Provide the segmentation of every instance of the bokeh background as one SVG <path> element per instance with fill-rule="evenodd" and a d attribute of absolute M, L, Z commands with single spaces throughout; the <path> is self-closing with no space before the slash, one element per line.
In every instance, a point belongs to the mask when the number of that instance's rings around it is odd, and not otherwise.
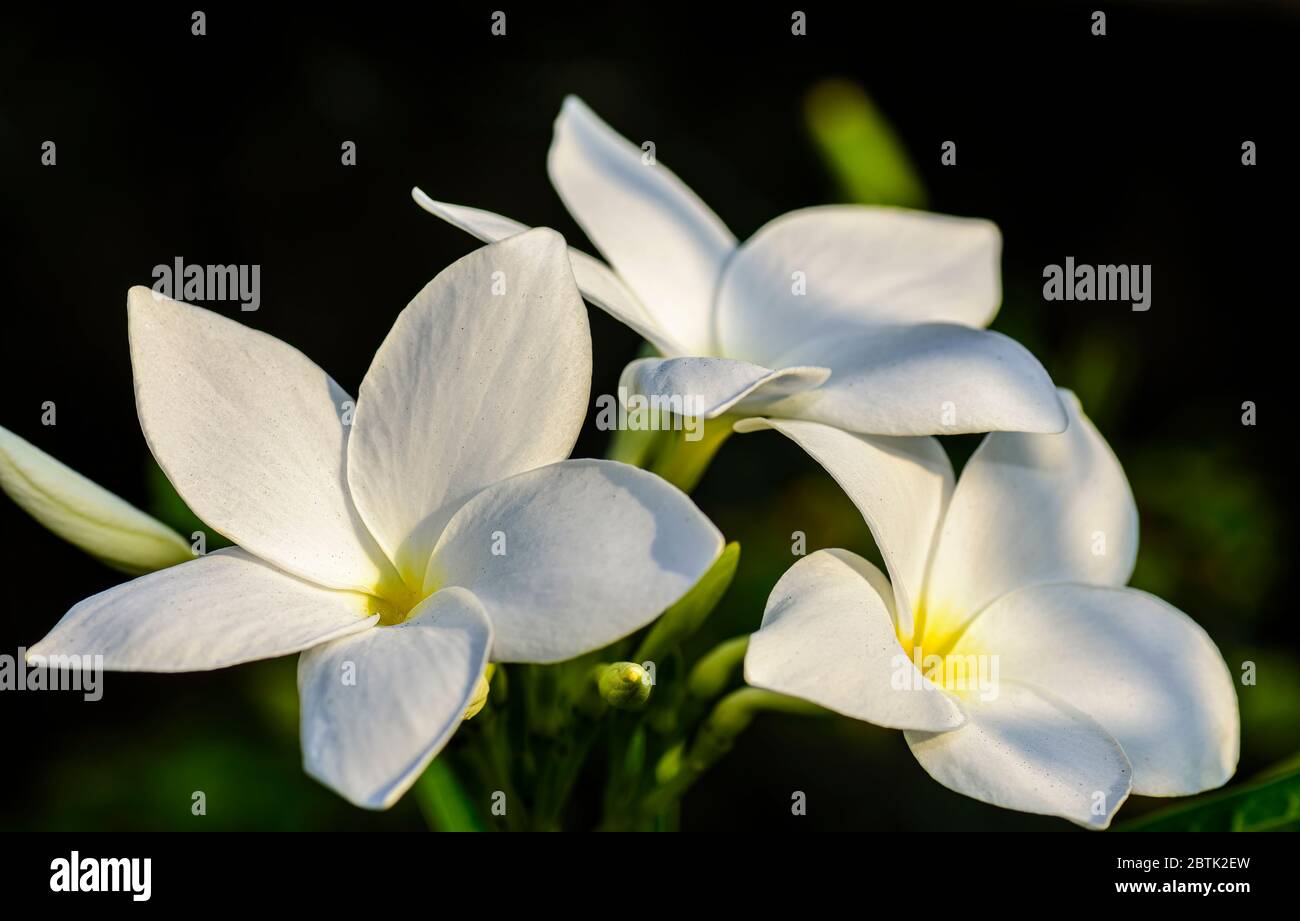
<path fill-rule="evenodd" d="M 1034 350 L 1058 383 L 1074 389 L 1127 468 L 1140 508 L 1143 539 L 1133 584 L 1164 596 L 1207 628 L 1235 672 L 1244 659 L 1257 663 L 1258 685 L 1239 689 L 1244 741 L 1238 783 L 1300 753 L 1300 631 L 1293 606 L 1295 451 L 1284 437 L 1293 408 L 1296 169 L 1294 54 L 1300 19 L 1292 5 L 1231 2 L 972 6 L 807 4 L 809 36 L 792 38 L 789 7 L 631 4 L 580 10 L 508 4 L 506 38 L 489 36 L 490 3 L 275 11 L 208 7 L 208 35 L 190 36 L 190 9 L 30 10 L 0 13 L 0 264 L 6 295 L 0 327 L 0 423 L 186 532 L 192 529 L 153 464 L 136 423 L 126 339 L 125 292 L 163 262 L 262 264 L 262 309 L 236 317 L 296 345 L 354 392 L 396 313 L 430 277 L 476 244 L 411 203 L 409 187 L 555 229 L 589 247 L 549 186 L 544 169 L 551 123 L 565 94 L 576 93 L 631 140 L 646 141 L 743 238 L 783 211 L 823 202 L 888 201 L 995 220 L 1004 232 L 1004 306 L 994 325 Z M 419 829 L 425 824 L 411 796 L 383 815 L 357 811 L 303 775 L 299 765 L 292 658 L 199 675 L 107 675 L 104 700 L 90 705 L 71 693 L 0 693 L 0 829 Z M 937 786 L 913 761 L 900 734 L 843 719 L 765 715 L 684 801 L 683 829 L 1064 829 L 1067 823 L 990 808 Z M 876 556 L 861 518 L 829 478 L 785 440 L 768 433 L 729 440 L 695 494 L 703 510 L 744 550 L 736 583 L 697 641 L 703 645 L 756 628 L 770 587 L 791 563 L 790 533 L 804 530 L 811 550 L 839 546 Z M 122 581 L 0 500 L 0 653 L 36 642 L 75 601 Z M 1143 314 L 1116 303 L 1044 303 L 1041 269 L 1072 254 L 1079 262 L 1153 264 L 1153 308 Z M 611 392 L 640 340 L 594 308 L 595 394 Z M 590 424 L 575 455 L 600 456 L 608 440 Z M 790 790 L 808 793 L 808 816 L 790 817 Z M 208 816 L 190 816 L 190 791 L 208 792 Z M 1089 34 L 1093 7 L 1107 11 L 1107 36 Z M 939 165 L 944 140 L 957 141 L 958 166 Z M 57 142 L 57 167 L 40 166 L 42 141 Z M 1258 143 L 1258 166 L 1240 165 L 1242 141 Z M 1160 804 L 1134 798 L 1120 814 L 1130 819 Z M 358 165 L 340 166 L 342 141 L 357 142 Z M 40 425 L 42 402 L 56 402 L 58 426 Z M 1259 425 L 1240 424 L 1245 400 L 1258 403 Z M 959 463 L 977 439 L 947 439 Z"/>

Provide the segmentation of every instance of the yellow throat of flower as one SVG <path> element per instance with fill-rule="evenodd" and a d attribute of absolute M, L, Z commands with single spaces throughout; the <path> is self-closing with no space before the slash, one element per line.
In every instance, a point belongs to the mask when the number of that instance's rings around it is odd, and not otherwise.
<path fill-rule="evenodd" d="M 935 685 L 956 696 L 963 697 L 986 690 L 990 679 L 989 658 L 980 651 L 969 648 L 969 644 L 963 644 L 959 654 L 953 651 L 965 631 L 966 619 L 950 606 L 923 602 L 915 609 L 913 619 L 914 629 L 910 637 L 898 630 L 898 640 L 904 651 L 921 673 Z"/>

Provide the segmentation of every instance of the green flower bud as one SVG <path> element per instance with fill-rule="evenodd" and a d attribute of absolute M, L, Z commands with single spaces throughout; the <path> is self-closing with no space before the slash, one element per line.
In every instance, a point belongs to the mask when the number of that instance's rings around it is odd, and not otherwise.
<path fill-rule="evenodd" d="M 604 667 L 599 671 L 597 685 L 602 699 L 612 707 L 628 710 L 640 708 L 648 700 L 653 686 L 650 673 L 639 664 L 632 662 L 619 662 Z"/>

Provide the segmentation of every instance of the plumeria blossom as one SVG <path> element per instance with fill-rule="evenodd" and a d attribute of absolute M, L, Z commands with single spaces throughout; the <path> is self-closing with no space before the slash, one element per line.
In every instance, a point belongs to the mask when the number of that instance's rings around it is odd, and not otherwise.
<path fill-rule="evenodd" d="M 1071 421 L 1061 434 L 989 434 L 954 484 L 951 464 L 935 439 L 871 439 L 808 421 L 747 419 L 738 430 L 775 429 L 799 444 L 835 478 L 863 514 L 881 549 L 889 578 L 867 561 L 844 550 L 821 550 L 799 561 L 777 583 L 747 651 L 746 681 L 882 726 L 902 729 L 914 756 L 934 779 L 957 792 L 1006 808 L 1059 816 L 1088 827 L 1105 828 L 1128 795 L 1181 796 L 1220 786 L 1233 774 L 1239 754 L 1239 723 L 1233 679 L 1212 640 L 1189 617 L 1152 595 L 1126 587 L 1137 555 L 1138 529 L 1135 502 L 1118 461 L 1070 392 L 1061 391 Z"/>
<path fill-rule="evenodd" d="M 1046 372 L 1028 351 L 1004 335 L 985 330 L 1000 306 L 1000 233 L 991 222 L 876 206 L 811 207 L 778 217 L 741 245 L 716 215 L 672 172 L 610 128 L 577 98 L 568 97 L 556 122 L 548 163 L 550 178 L 569 211 L 609 263 L 571 249 L 574 274 L 584 296 L 652 342 L 662 357 L 637 359 L 626 368 L 621 384 L 634 394 L 702 398 L 705 419 L 729 413 L 810 420 L 857 432 L 900 436 L 994 431 L 1060 432 L 1067 418 Z M 423 208 L 487 242 L 520 232 L 525 226 L 494 213 L 436 201 L 415 188 L 413 195 Z"/>
<path fill-rule="evenodd" d="M 307 772 L 360 806 L 385 809 L 398 799 L 444 745 L 475 700 L 488 661 L 554 663 L 601 647 L 647 624 L 693 585 L 722 550 L 721 534 L 680 491 L 649 473 L 611 461 L 567 460 L 588 406 L 591 363 L 588 322 L 558 234 L 541 228 L 473 252 L 441 273 L 401 313 L 368 370 L 355 403 L 328 375 L 293 347 L 224 317 L 135 287 L 129 296 L 129 331 L 139 417 L 150 448 L 175 487 L 200 518 L 237 545 L 138 579 L 78 603 L 28 655 L 102 654 L 109 670 L 168 672 L 211 669 L 298 652 L 302 752 Z"/>

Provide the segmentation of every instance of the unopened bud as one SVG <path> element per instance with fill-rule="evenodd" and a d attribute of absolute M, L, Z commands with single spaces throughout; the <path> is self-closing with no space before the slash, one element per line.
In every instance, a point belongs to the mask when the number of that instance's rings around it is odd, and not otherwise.
<path fill-rule="evenodd" d="M 649 699 L 653 685 L 649 671 L 639 664 L 632 662 L 619 662 L 604 667 L 600 672 L 597 683 L 600 695 L 609 705 L 619 709 L 638 709 Z"/>

